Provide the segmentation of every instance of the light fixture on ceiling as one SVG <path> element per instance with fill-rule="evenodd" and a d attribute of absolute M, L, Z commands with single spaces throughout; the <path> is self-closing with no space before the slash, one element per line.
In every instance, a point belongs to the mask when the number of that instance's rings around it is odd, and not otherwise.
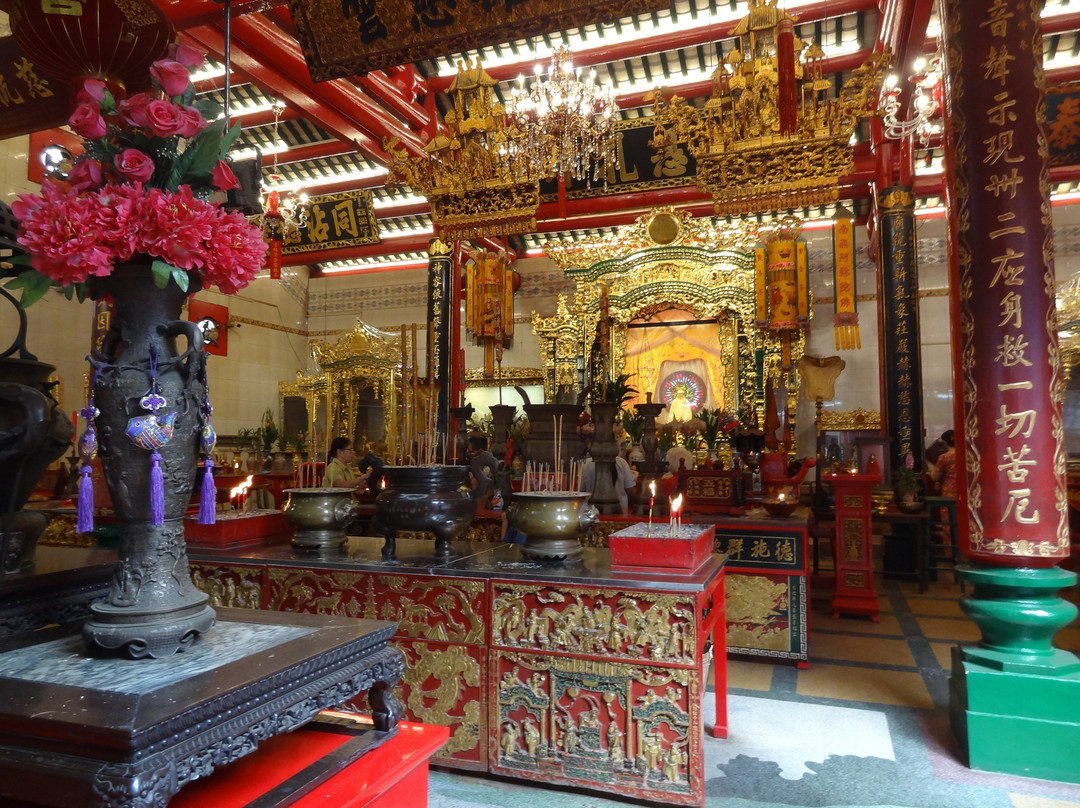
<path fill-rule="evenodd" d="M 517 86 L 512 88 L 507 105 L 507 114 L 512 123 L 526 134 L 526 146 L 531 156 L 541 164 L 544 176 L 570 177 L 577 180 L 599 180 L 606 177 L 609 168 L 617 168 L 617 151 L 615 147 L 615 125 L 618 120 L 618 107 L 611 87 L 597 83 L 594 70 L 585 80 L 580 69 L 574 68 L 572 51 L 562 44 L 553 54 L 545 81 L 540 65 L 536 65 L 537 79 L 531 86 L 526 86 L 524 77 L 519 77 Z"/>
<path fill-rule="evenodd" d="M 262 227 L 264 236 L 269 243 L 268 265 L 271 279 L 279 279 L 281 275 L 281 259 L 283 246 L 286 242 L 299 240 L 299 231 L 308 224 L 308 197 L 304 192 L 296 193 L 284 187 L 284 179 L 278 172 L 278 151 L 275 149 L 272 168 L 267 178 L 268 182 L 263 190 L 263 213 L 253 218 L 253 222 Z M 274 114 L 274 143 L 278 142 L 280 117 L 286 105 L 276 99 L 271 108 Z"/>
<path fill-rule="evenodd" d="M 933 121 L 941 106 L 943 77 L 940 54 L 928 60 L 921 58 L 915 63 L 915 73 L 907 79 L 914 87 L 911 107 L 913 116 L 907 120 L 902 120 L 898 117 L 900 110 L 901 87 L 895 75 L 889 76 L 886 80 L 882 95 L 884 134 L 891 139 L 902 140 L 912 136 L 917 136 L 920 146 L 927 147 L 933 134 L 939 129 Z"/>

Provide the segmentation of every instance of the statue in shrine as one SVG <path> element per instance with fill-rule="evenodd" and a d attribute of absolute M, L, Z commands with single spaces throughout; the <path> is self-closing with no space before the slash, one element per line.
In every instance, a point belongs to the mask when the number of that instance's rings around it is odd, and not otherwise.
<path fill-rule="evenodd" d="M 504 729 L 501 740 L 503 752 L 503 757 L 510 758 L 517 749 L 517 742 L 520 731 L 516 723 L 510 721 L 504 722 Z"/>
<path fill-rule="evenodd" d="M 693 416 L 692 406 L 687 397 L 685 388 L 680 387 L 675 392 L 675 394 L 668 406 L 670 418 L 672 422 L 678 421 L 683 422 L 691 420 Z"/>

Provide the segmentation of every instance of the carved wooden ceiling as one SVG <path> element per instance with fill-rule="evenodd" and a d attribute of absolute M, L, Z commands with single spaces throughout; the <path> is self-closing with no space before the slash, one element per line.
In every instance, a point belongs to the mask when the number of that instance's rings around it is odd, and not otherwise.
<path fill-rule="evenodd" d="M 277 0 L 232 0 L 229 107 L 244 129 L 239 148 L 261 148 L 265 172 L 277 149 L 278 173 L 312 195 L 364 188 L 372 190 L 382 243 L 312 256 L 317 268 L 330 269 L 338 261 L 361 270 L 407 265 L 422 258 L 432 231 L 428 203 L 403 189 L 385 188 L 387 158 L 380 143 L 393 135 L 415 154 L 429 138 L 432 113 L 439 116 L 458 61 L 478 56 L 476 51 L 318 83 L 311 80 L 287 5 Z M 652 114 L 646 93 L 663 84 L 685 97 L 705 99 L 711 89 L 710 73 L 732 48 L 731 30 L 746 13 L 746 0 L 673 0 L 668 10 L 483 48 L 479 55 L 484 68 L 500 82 L 497 92 L 504 96 L 519 75 L 532 76 L 535 63 L 547 64 L 552 49 L 564 43 L 572 49 L 576 66 L 591 68 L 614 86 L 624 121 Z M 827 69 L 838 83 L 873 52 L 891 48 L 900 74 L 919 56 L 935 53 L 937 21 L 934 0 L 790 0 L 780 5 L 797 18 L 796 36 L 819 41 L 828 56 Z M 499 242 L 519 255 L 533 254 L 550 238 L 582 240 L 631 222 L 645 210 L 658 205 L 673 205 L 701 216 L 712 212 L 711 200 L 689 181 L 685 186 L 541 203 L 536 233 Z M 226 41 L 224 5 L 210 0 L 156 0 L 188 43 L 208 53 L 219 67 L 215 77 L 200 82 L 198 90 L 223 96 Z M 1048 84 L 1080 78 L 1080 6 L 1069 0 L 1047 0 L 1043 14 Z M 842 199 L 865 198 L 875 163 L 866 144 L 857 145 L 856 173 L 842 180 Z M 942 174 L 931 171 L 940 154 L 932 147 L 918 156 L 917 193 L 930 198 L 938 196 Z M 1076 186 L 1080 172 L 1066 166 L 1051 179 Z M 274 144 L 275 126 L 271 105 L 277 98 L 285 104 Z"/>

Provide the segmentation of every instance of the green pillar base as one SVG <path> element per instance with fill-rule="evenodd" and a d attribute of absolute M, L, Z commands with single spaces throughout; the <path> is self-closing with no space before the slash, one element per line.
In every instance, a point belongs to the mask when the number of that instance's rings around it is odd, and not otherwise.
<path fill-rule="evenodd" d="M 950 718 L 952 729 L 967 765 L 974 770 L 1018 775 L 1080 784 L 1080 672 L 1055 675 L 1016 672 L 982 664 L 967 657 L 968 647 L 954 647 L 950 688 Z"/>
<path fill-rule="evenodd" d="M 1074 583 L 1077 574 L 1056 568 L 1010 568 L 966 564 L 956 567 L 965 581 L 973 585 L 973 592 L 961 599 L 961 609 L 979 626 L 983 638 L 977 646 L 953 647 L 950 686 L 950 717 L 952 729 L 969 768 L 1080 784 L 1080 658 L 1052 646 L 1053 636 L 1076 617 L 1077 607 L 1056 595 L 1059 590 Z"/>

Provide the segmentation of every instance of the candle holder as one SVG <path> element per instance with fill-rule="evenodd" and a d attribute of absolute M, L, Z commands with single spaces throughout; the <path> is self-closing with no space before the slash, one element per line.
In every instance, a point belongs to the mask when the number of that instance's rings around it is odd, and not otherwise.
<path fill-rule="evenodd" d="M 638 523 L 611 534 L 608 538 L 612 569 L 619 570 L 675 574 L 689 574 L 695 572 L 713 553 L 715 525 L 680 525 L 672 527 L 670 536 L 667 524 L 659 530 L 655 529 L 650 533 L 648 523 Z"/>

